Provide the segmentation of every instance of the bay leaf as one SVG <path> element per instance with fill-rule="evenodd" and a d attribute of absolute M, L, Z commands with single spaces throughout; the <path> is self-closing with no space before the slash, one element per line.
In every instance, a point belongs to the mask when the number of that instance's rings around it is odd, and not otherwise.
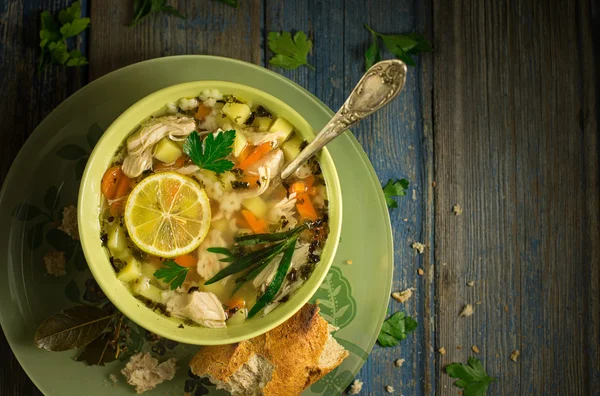
<path fill-rule="evenodd" d="M 75 359 L 77 361 L 81 361 L 90 366 L 97 365 L 104 366 L 105 364 L 116 360 L 116 350 L 112 344 L 113 336 L 112 332 L 108 332 L 86 345 L 81 352 Z"/>
<path fill-rule="evenodd" d="M 39 348 L 45 349 L 51 351 L 63 351 L 81 347 L 89 343 L 97 338 L 106 330 L 115 314 L 110 314 L 100 308 L 91 306 L 79 305 L 62 311 L 45 320 L 38 329 L 34 337 L 34 341 Z"/>

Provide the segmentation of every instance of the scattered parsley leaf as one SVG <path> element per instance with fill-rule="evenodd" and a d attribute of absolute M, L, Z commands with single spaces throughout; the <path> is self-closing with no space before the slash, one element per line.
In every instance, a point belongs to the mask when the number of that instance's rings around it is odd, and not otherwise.
<path fill-rule="evenodd" d="M 445 367 L 446 372 L 450 377 L 459 379 L 453 384 L 458 387 L 464 389 L 463 396 L 484 396 L 491 382 L 497 381 L 498 379 L 488 376 L 479 359 L 471 356 L 468 360 L 468 365 L 460 363 L 453 363 Z"/>
<path fill-rule="evenodd" d="M 90 22 L 90 18 L 81 18 L 81 6 L 78 0 L 69 7 L 60 11 L 58 15 L 58 20 L 47 11 L 42 12 L 40 16 L 41 21 L 40 40 L 40 46 L 42 53 L 39 60 L 38 69 L 38 73 L 50 64 L 64 65 L 70 67 L 75 67 L 87 64 L 87 59 L 83 56 L 79 50 L 68 50 L 66 40 L 71 37 L 75 37 L 89 27 Z"/>
<path fill-rule="evenodd" d="M 379 344 L 384 347 L 391 347 L 396 345 L 407 337 L 407 333 L 414 331 L 417 327 L 417 322 L 413 318 L 409 317 L 403 312 L 396 312 L 383 323 L 378 339 Z"/>
<path fill-rule="evenodd" d="M 216 0 L 218 1 L 225 4 L 230 6 L 234 8 L 238 8 L 239 6 L 239 0 Z"/>
<path fill-rule="evenodd" d="M 398 206 L 396 201 L 391 197 L 396 196 L 405 196 L 409 185 L 409 182 L 405 179 L 399 179 L 394 182 L 391 178 L 383 188 L 383 190 L 387 205 L 390 208 L 397 208 Z"/>
<path fill-rule="evenodd" d="M 373 65 L 381 60 L 381 55 L 379 47 L 378 38 L 377 33 L 373 31 L 366 25 L 372 35 L 372 43 L 365 53 L 365 64 L 366 70 L 370 69 Z"/>
<path fill-rule="evenodd" d="M 154 276 L 158 279 L 162 279 L 166 283 L 170 284 L 170 289 L 174 290 L 181 286 L 185 280 L 188 272 L 189 268 L 184 267 L 180 266 L 172 260 L 168 260 L 163 263 L 163 267 L 160 268 L 154 272 Z"/>
<path fill-rule="evenodd" d="M 129 26 L 132 27 L 139 23 L 143 19 L 149 15 L 155 13 L 160 12 L 164 12 L 175 16 L 181 18 L 185 19 L 185 16 L 178 11 L 177 9 L 170 5 L 166 4 L 167 0 L 134 0 L 133 5 L 133 20 Z"/>
<path fill-rule="evenodd" d="M 296 69 L 300 66 L 305 65 L 314 70 L 316 69 L 307 62 L 307 56 L 312 48 L 312 41 L 307 38 L 306 34 L 302 31 L 298 31 L 292 40 L 291 32 L 270 32 L 268 36 L 268 43 L 269 49 L 276 55 L 268 61 L 270 64 L 281 67 L 288 70 Z"/>
<path fill-rule="evenodd" d="M 381 34 L 373 30 L 369 25 L 365 24 L 365 28 L 371 33 L 373 39 L 373 43 L 367 50 L 365 54 L 366 66 L 367 70 L 382 57 L 378 45 L 378 39 L 381 38 L 386 48 L 399 59 L 411 66 L 415 66 L 415 61 L 411 55 L 416 55 L 423 52 L 431 52 L 433 49 L 431 43 L 422 35 L 418 33 L 414 33 L 394 35 L 387 35 Z"/>
<path fill-rule="evenodd" d="M 220 174 L 233 168 L 234 163 L 224 158 L 232 153 L 232 147 L 236 134 L 235 130 L 230 130 L 218 133 L 216 136 L 212 133 L 208 134 L 202 142 L 196 130 L 189 135 L 183 146 L 184 151 L 198 167 Z"/>

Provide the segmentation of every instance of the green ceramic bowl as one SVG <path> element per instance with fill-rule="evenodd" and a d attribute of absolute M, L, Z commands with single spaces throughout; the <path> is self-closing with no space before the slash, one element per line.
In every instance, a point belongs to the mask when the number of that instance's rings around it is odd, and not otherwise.
<path fill-rule="evenodd" d="M 140 122 L 169 102 L 185 97 L 195 97 L 204 89 L 218 89 L 224 94 L 234 94 L 245 99 L 262 105 L 290 121 L 301 135 L 308 140 L 314 137 L 314 130 L 296 111 L 275 97 L 248 86 L 222 81 L 199 81 L 172 86 L 153 93 L 134 104 L 113 122 L 100 139 L 90 156 L 84 172 L 79 192 L 78 209 L 79 228 L 82 247 L 91 272 L 101 288 L 110 300 L 122 313 L 141 326 L 152 332 L 169 339 L 189 344 L 206 345 L 230 344 L 257 336 L 281 324 L 301 308 L 315 292 L 326 276 L 333 260 L 340 236 L 342 214 L 340 185 L 332 158 L 325 148 L 320 154 L 319 159 L 328 188 L 329 202 L 330 234 L 323 250 L 320 262 L 309 279 L 286 303 L 282 304 L 264 317 L 256 317 L 241 324 L 222 329 L 212 329 L 187 326 L 179 327 L 182 322 L 174 318 L 169 318 L 151 310 L 133 296 L 118 279 L 109 261 L 107 251 L 101 246 L 100 231 L 101 178 L 112 162 L 114 153 L 128 135 L 137 128 Z"/>

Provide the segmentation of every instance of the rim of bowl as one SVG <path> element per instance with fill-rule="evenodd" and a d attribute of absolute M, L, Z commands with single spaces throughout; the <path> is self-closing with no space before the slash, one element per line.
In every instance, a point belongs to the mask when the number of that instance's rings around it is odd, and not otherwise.
<path fill-rule="evenodd" d="M 268 314 L 225 329 L 211 329 L 198 326 L 180 326 L 181 321 L 167 317 L 146 307 L 144 303 L 133 296 L 122 282 L 118 280 L 100 240 L 100 216 L 99 205 L 101 201 L 100 182 L 102 175 L 111 163 L 115 153 L 126 137 L 145 119 L 156 112 L 169 101 L 176 101 L 183 97 L 197 96 L 203 89 L 216 89 L 227 94 L 237 93 L 240 97 L 247 99 L 244 95 L 256 97 L 265 107 L 277 107 L 275 113 L 289 120 L 304 138 L 312 138 L 315 134 L 310 124 L 294 109 L 282 100 L 259 89 L 233 82 L 214 80 L 200 80 L 170 86 L 150 94 L 135 103 L 122 113 L 106 130 L 92 151 L 83 174 L 78 197 L 78 219 L 81 243 L 86 260 L 93 276 L 109 300 L 127 317 L 142 327 L 165 338 L 189 344 L 202 345 L 217 345 L 234 343 L 261 335 L 284 322 L 299 310 L 314 294 L 328 273 L 338 247 L 341 232 L 342 212 L 341 190 L 337 171 L 327 148 L 322 149 L 318 157 L 326 181 L 329 203 L 329 234 L 319 263 L 307 281 L 285 302 Z"/>

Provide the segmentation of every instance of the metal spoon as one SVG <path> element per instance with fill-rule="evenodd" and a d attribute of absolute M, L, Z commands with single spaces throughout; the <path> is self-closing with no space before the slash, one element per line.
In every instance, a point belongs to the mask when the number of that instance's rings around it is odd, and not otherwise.
<path fill-rule="evenodd" d="M 334 116 L 316 136 L 300 153 L 295 159 L 286 166 L 272 181 L 272 186 L 277 186 L 285 179 L 292 175 L 298 168 L 328 143 L 361 120 L 383 107 L 396 97 L 403 89 L 406 79 L 407 68 L 403 61 L 397 60 L 386 60 L 377 63 L 370 68 L 360 80 L 343 105 Z"/>

